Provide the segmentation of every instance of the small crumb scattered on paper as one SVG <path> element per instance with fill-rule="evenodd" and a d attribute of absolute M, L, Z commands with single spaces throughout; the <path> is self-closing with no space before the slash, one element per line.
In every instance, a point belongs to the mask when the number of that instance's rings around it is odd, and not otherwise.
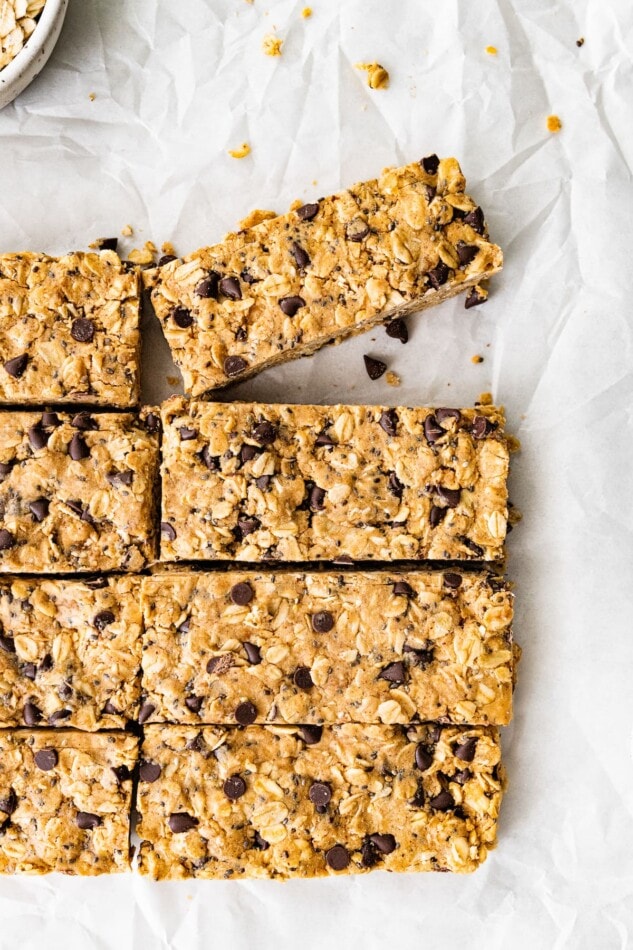
<path fill-rule="evenodd" d="M 283 41 L 282 39 L 271 34 L 267 34 L 263 39 L 262 46 L 263 51 L 267 56 L 274 57 L 279 57 L 281 56 Z"/>
<path fill-rule="evenodd" d="M 549 132 L 555 133 L 559 132 L 562 127 L 562 123 L 560 119 L 557 115 L 550 115 L 547 119 L 547 127 Z"/>
<path fill-rule="evenodd" d="M 487 45 L 486 50 L 485 50 L 487 54 L 492 56 L 496 56 L 498 52 L 498 50 L 495 46 L 489 45 L 488 47 Z"/>
<path fill-rule="evenodd" d="M 122 228 L 121 233 L 121 235 L 125 237 L 130 237 L 132 236 L 134 232 L 132 226 L 128 224 L 127 224 Z"/>
<path fill-rule="evenodd" d="M 355 68 L 367 72 L 367 84 L 372 89 L 383 89 L 388 87 L 390 78 L 387 70 L 380 64 L 376 62 L 370 63 L 357 63 Z"/>
<path fill-rule="evenodd" d="M 251 151 L 250 145 L 244 141 L 241 146 L 235 149 L 228 150 L 228 154 L 232 157 L 236 159 L 240 159 L 245 157 L 249 155 Z"/>
<path fill-rule="evenodd" d="M 90 92 L 88 96 L 88 97 L 91 102 L 95 101 L 96 97 L 96 95 L 94 92 Z"/>
<path fill-rule="evenodd" d="M 240 230 L 245 230 L 254 226 L 264 221 L 277 217 L 277 212 L 270 210 L 258 209 L 254 209 L 237 223 Z"/>
<path fill-rule="evenodd" d="M 401 382 L 399 375 L 392 371 L 388 371 L 385 376 L 385 380 L 389 386 L 396 387 L 400 386 Z"/>
<path fill-rule="evenodd" d="M 484 357 L 478 354 L 476 354 L 471 357 L 471 362 L 474 364 L 480 364 L 484 362 Z"/>
<path fill-rule="evenodd" d="M 307 18 L 311 17 L 313 12 L 311 7 L 307 6 L 302 9 L 301 15 L 303 18 Z"/>
<path fill-rule="evenodd" d="M 488 392 L 484 392 L 479 395 L 479 397 L 476 401 L 476 405 L 488 406 L 493 405 L 493 398 L 492 393 Z"/>
<path fill-rule="evenodd" d="M 580 37 L 576 42 L 576 46 L 580 48 L 581 47 L 584 45 L 585 41 L 584 37 Z"/>

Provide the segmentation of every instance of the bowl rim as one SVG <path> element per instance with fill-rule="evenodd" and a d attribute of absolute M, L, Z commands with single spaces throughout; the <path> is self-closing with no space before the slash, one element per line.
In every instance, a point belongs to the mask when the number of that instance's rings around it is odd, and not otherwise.
<path fill-rule="evenodd" d="M 21 77 L 37 59 L 59 20 L 64 18 L 68 8 L 68 0 L 46 0 L 45 4 L 33 32 L 21 50 L 7 66 L 0 70 L 0 88 L 5 89 Z"/>

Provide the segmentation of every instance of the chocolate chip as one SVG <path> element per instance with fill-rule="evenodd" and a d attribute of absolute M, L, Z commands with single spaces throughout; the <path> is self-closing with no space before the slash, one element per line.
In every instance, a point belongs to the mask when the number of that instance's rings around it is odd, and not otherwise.
<path fill-rule="evenodd" d="M 233 586 L 230 591 L 230 597 L 234 604 L 241 606 L 246 606 L 251 602 L 254 596 L 254 592 L 252 586 L 247 582 L 241 582 L 234 585 Z"/>
<path fill-rule="evenodd" d="M 318 510 L 316 511 L 324 510 L 324 502 L 326 495 L 325 490 L 315 485 L 311 489 L 309 495 L 309 505 L 311 510 Z"/>
<path fill-rule="evenodd" d="M 161 423 L 160 418 L 158 414 L 153 412 L 148 412 L 145 418 L 145 426 L 146 430 L 150 433 L 154 433 L 159 432 L 161 427 Z"/>
<path fill-rule="evenodd" d="M 187 617 L 176 629 L 179 634 L 185 635 L 189 633 L 190 627 L 190 617 Z"/>
<path fill-rule="evenodd" d="M 390 472 L 388 480 L 388 491 L 396 497 L 401 499 L 403 492 L 404 486 L 399 480 L 394 472 Z"/>
<path fill-rule="evenodd" d="M 144 702 L 141 706 L 138 715 L 138 720 L 139 724 L 144 724 L 152 716 L 156 709 L 155 705 L 148 702 Z"/>
<path fill-rule="evenodd" d="M 94 339 L 95 331 L 95 326 L 92 320 L 84 317 L 73 320 L 71 328 L 71 335 L 76 342 L 85 343 L 90 343 Z"/>
<path fill-rule="evenodd" d="M 314 686 L 309 667 L 299 666 L 295 671 L 293 675 L 293 682 L 298 688 L 303 690 L 308 691 Z"/>
<path fill-rule="evenodd" d="M 253 432 L 253 438 L 261 445 L 269 445 L 273 443 L 277 435 L 277 429 L 273 424 L 267 421 L 263 421 L 254 427 Z"/>
<path fill-rule="evenodd" d="M 0 636 L 0 649 L 1 649 L 8 653 L 15 654 L 16 650 L 14 641 L 13 637 L 6 635 L 3 632 Z"/>
<path fill-rule="evenodd" d="M 411 656 L 415 664 L 425 670 L 433 661 L 434 657 L 433 650 L 429 649 L 417 649 L 406 644 L 403 647 L 403 651 Z"/>
<path fill-rule="evenodd" d="M 194 320 L 192 313 L 186 307 L 177 306 L 172 310 L 171 315 L 174 322 L 179 328 L 184 329 L 188 328 L 193 324 Z"/>
<path fill-rule="evenodd" d="M 255 479 L 255 483 L 257 487 L 260 491 L 266 491 L 268 488 L 271 480 L 271 476 L 263 475 Z"/>
<path fill-rule="evenodd" d="M 464 223 L 470 225 L 477 234 L 484 234 L 484 215 L 482 210 L 480 207 L 476 207 L 463 218 Z"/>
<path fill-rule="evenodd" d="M 331 848 L 326 853 L 326 862 L 333 870 L 338 871 L 346 869 L 349 865 L 350 861 L 350 857 L 349 853 L 345 847 L 337 844 Z"/>
<path fill-rule="evenodd" d="M 176 539 L 177 535 L 175 530 L 171 524 L 167 522 L 161 522 L 161 534 L 165 536 L 168 540 L 173 541 Z"/>
<path fill-rule="evenodd" d="M 429 803 L 432 808 L 439 811 L 448 811 L 454 807 L 454 800 L 450 793 L 446 790 L 442 790 L 439 794 L 432 798 Z"/>
<path fill-rule="evenodd" d="M 238 375 L 246 368 L 248 364 L 242 357 L 236 356 L 227 356 L 224 361 L 223 367 L 226 375 L 230 377 Z"/>
<path fill-rule="evenodd" d="M 448 508 L 443 508 L 433 505 L 430 510 L 429 515 L 429 522 L 431 527 L 434 528 L 438 527 L 440 523 L 444 520 Z"/>
<path fill-rule="evenodd" d="M 219 457 L 213 456 L 211 454 L 209 446 L 205 446 L 197 455 L 206 468 L 212 471 L 217 471 L 220 467 Z"/>
<path fill-rule="evenodd" d="M 161 766 L 157 763 L 147 761 L 143 761 L 140 766 L 139 773 L 140 780 L 147 783 L 152 783 L 158 780 L 162 772 Z"/>
<path fill-rule="evenodd" d="M 361 858 L 363 866 L 369 868 L 373 867 L 378 863 L 379 859 L 376 849 L 368 837 L 363 842 L 361 849 Z"/>
<path fill-rule="evenodd" d="M 5 477 L 10 474 L 17 460 L 11 460 L 8 462 L 0 462 L 0 477 L 4 478 Z"/>
<path fill-rule="evenodd" d="M 125 765 L 121 765 L 119 766 L 112 767 L 112 771 L 117 779 L 118 783 L 131 780 L 132 776 L 129 768 Z"/>
<path fill-rule="evenodd" d="M 83 431 L 94 430 L 98 429 L 98 424 L 88 411 L 81 411 L 74 416 L 71 422 L 73 427 Z"/>
<path fill-rule="evenodd" d="M 120 712 L 117 708 L 111 701 L 112 700 L 107 700 L 103 708 L 103 714 L 112 715 L 120 715 Z M 61 698 L 70 698 L 70 695 L 72 695 L 72 690 L 67 684 L 63 684 L 64 688 L 64 692 L 68 691 L 68 695 Z M 61 697 L 61 686 L 59 691 Z"/>
<path fill-rule="evenodd" d="M 29 427 L 28 434 L 29 442 L 33 450 L 37 451 L 47 446 L 48 436 L 46 432 L 41 428 L 40 424 Z"/>
<path fill-rule="evenodd" d="M 250 285 L 251 285 L 259 281 L 259 278 L 250 273 L 245 267 L 240 274 L 242 281 Z"/>
<path fill-rule="evenodd" d="M 198 819 L 187 813 L 181 812 L 179 813 L 172 813 L 168 819 L 168 823 L 171 831 L 175 834 L 185 833 L 194 828 L 198 825 Z"/>
<path fill-rule="evenodd" d="M 479 251 L 479 247 L 476 245 L 467 245 L 465 242 L 459 241 L 456 246 L 457 255 L 461 266 L 466 266 L 474 260 Z"/>
<path fill-rule="evenodd" d="M 438 421 L 434 414 L 430 414 L 425 418 L 423 427 L 425 436 L 429 444 L 433 444 L 445 434 L 444 429 L 440 426 Z"/>
<path fill-rule="evenodd" d="M 90 454 L 90 450 L 82 436 L 77 433 L 72 436 L 69 446 L 69 454 L 72 460 L 77 461 L 87 458 Z"/>
<path fill-rule="evenodd" d="M 443 582 L 444 586 L 450 589 L 457 589 L 461 586 L 462 578 L 460 574 L 453 572 L 445 572 L 443 575 Z"/>
<path fill-rule="evenodd" d="M 327 633 L 333 629 L 334 625 L 334 618 L 331 612 L 324 610 L 316 613 L 311 617 L 311 622 L 313 630 L 318 633 Z"/>
<path fill-rule="evenodd" d="M 249 701 L 245 701 L 238 705 L 235 711 L 235 718 L 238 724 L 245 726 L 250 725 L 255 722 L 257 715 L 257 710 L 254 704 Z"/>
<path fill-rule="evenodd" d="M 9 550 L 15 546 L 16 540 L 14 536 L 11 532 L 6 529 L 0 529 L 0 551 Z"/>
<path fill-rule="evenodd" d="M 95 615 L 93 622 L 94 626 L 100 631 L 102 631 L 109 625 L 115 622 L 115 614 L 108 610 L 104 610 Z"/>
<path fill-rule="evenodd" d="M 315 441 L 315 445 L 320 447 L 324 446 L 331 447 L 335 446 L 336 444 L 332 438 L 324 431 L 320 433 L 317 437 Z"/>
<path fill-rule="evenodd" d="M 426 157 L 421 160 L 421 164 L 425 172 L 430 175 L 436 175 L 439 165 L 439 157 L 434 153 Z"/>
<path fill-rule="evenodd" d="M 16 810 L 18 803 L 17 795 L 13 789 L 10 789 L 8 795 L 5 797 L 0 799 L 0 811 L 10 816 Z"/>
<path fill-rule="evenodd" d="M 207 664 L 206 669 L 209 674 L 223 675 L 233 664 L 233 658 L 231 652 L 210 658 Z"/>
<path fill-rule="evenodd" d="M 231 300 L 242 300 L 242 295 L 239 281 L 236 277 L 230 276 L 222 278 L 219 282 L 219 291 Z"/>
<path fill-rule="evenodd" d="M 387 370 L 387 364 L 381 361 L 365 355 L 363 357 L 366 371 L 370 379 L 374 381 L 380 378 Z"/>
<path fill-rule="evenodd" d="M 409 337 L 408 328 L 406 323 L 403 319 L 398 318 L 390 321 L 386 326 L 386 332 L 389 337 L 397 339 L 403 344 L 407 344 Z"/>
<path fill-rule="evenodd" d="M 249 662 L 252 665 L 258 665 L 262 662 L 260 648 L 251 642 L 246 641 L 243 645 Z"/>
<path fill-rule="evenodd" d="M 437 497 L 442 501 L 450 508 L 455 508 L 459 505 L 461 498 L 461 489 L 450 489 L 444 486 L 438 485 L 436 488 Z"/>
<path fill-rule="evenodd" d="M 481 558 L 484 554 L 484 548 L 465 536 L 459 536 L 459 539 L 463 545 L 473 553 L 477 557 Z"/>
<path fill-rule="evenodd" d="M 453 750 L 456 757 L 465 762 L 472 762 L 474 758 L 478 739 L 474 737 L 469 737 L 461 743 Z"/>
<path fill-rule="evenodd" d="M 110 250 L 116 252 L 118 244 L 118 238 L 114 237 L 112 238 L 104 238 L 100 239 L 96 242 L 98 250 Z"/>
<path fill-rule="evenodd" d="M 211 270 L 206 278 L 199 282 L 195 288 L 194 293 L 197 296 L 204 299 L 218 299 L 219 281 L 219 274 Z"/>
<path fill-rule="evenodd" d="M 113 485 L 117 485 L 130 486 L 133 482 L 133 471 L 128 469 L 128 470 L 122 472 L 116 471 L 112 471 L 106 474 L 106 478 L 109 483 Z"/>
<path fill-rule="evenodd" d="M 451 780 L 456 782 L 461 785 L 464 785 L 472 776 L 472 772 L 467 769 L 459 770 L 454 773 Z"/>
<path fill-rule="evenodd" d="M 65 503 L 70 510 L 81 518 L 84 513 L 84 508 L 81 502 L 77 500 L 69 500 L 65 502 Z"/>
<path fill-rule="evenodd" d="M 279 305 L 283 313 L 290 317 L 294 317 L 298 310 L 304 307 L 306 304 L 305 300 L 300 295 L 295 295 L 282 298 L 279 301 Z"/>
<path fill-rule="evenodd" d="M 291 252 L 296 264 L 299 269 L 305 269 L 310 263 L 310 258 L 306 251 L 296 242 L 292 244 Z"/>
<path fill-rule="evenodd" d="M 255 518 L 239 518 L 236 530 L 236 534 L 237 540 L 243 540 L 243 538 L 254 532 L 259 528 L 260 524 L 259 520 Z"/>
<path fill-rule="evenodd" d="M 389 834 L 373 834 L 368 837 L 370 841 L 381 854 L 387 855 L 393 852 L 396 847 L 396 841 L 393 835 Z"/>
<path fill-rule="evenodd" d="M 54 428 L 60 425 L 61 422 L 57 413 L 50 411 L 44 411 L 42 415 L 41 424 L 44 428 Z"/>
<path fill-rule="evenodd" d="M 437 265 L 433 269 L 429 270 L 427 274 L 429 281 L 434 289 L 438 290 L 440 286 L 446 283 L 449 275 L 449 269 L 443 261 L 439 261 Z"/>
<path fill-rule="evenodd" d="M 203 703 L 203 697 L 192 695 L 185 698 L 185 704 L 189 710 L 195 713 L 199 713 Z"/>
<path fill-rule="evenodd" d="M 37 673 L 37 669 L 35 663 L 27 663 L 21 668 L 21 672 L 23 676 L 32 680 L 35 680 Z"/>
<path fill-rule="evenodd" d="M 256 447 L 249 444 L 244 444 L 240 450 L 240 460 L 242 464 L 244 464 L 249 461 L 255 458 L 259 453 L 258 449 Z"/>
<path fill-rule="evenodd" d="M 477 440 L 485 439 L 496 427 L 490 420 L 483 416 L 475 416 L 471 429 L 472 436 Z"/>
<path fill-rule="evenodd" d="M 481 304 L 486 302 L 487 298 L 487 294 L 483 294 L 474 286 L 467 295 L 464 304 L 465 309 L 470 309 Z"/>
<path fill-rule="evenodd" d="M 181 441 L 189 441 L 195 439 L 198 433 L 195 429 L 183 426 L 178 429 L 179 435 Z"/>
<path fill-rule="evenodd" d="M 386 433 L 391 436 L 397 436 L 398 415 L 394 409 L 390 409 L 383 412 L 380 417 L 379 424 Z"/>
<path fill-rule="evenodd" d="M 255 831 L 254 836 L 253 849 L 260 850 L 264 851 L 269 849 L 270 845 L 261 835 L 258 831 Z"/>
<path fill-rule="evenodd" d="M 67 682 L 62 682 L 58 688 L 58 694 L 61 699 L 66 700 L 70 699 L 73 694 L 73 690 Z M 108 699 L 104 707 L 104 712 L 117 715 L 119 712 Z"/>
<path fill-rule="evenodd" d="M 92 830 L 94 829 L 102 824 L 102 819 L 96 815 L 88 812 L 78 811 L 76 818 L 76 825 L 82 830 Z"/>
<path fill-rule="evenodd" d="M 411 598 L 416 596 L 415 591 L 408 582 L 402 580 L 398 580 L 393 582 L 393 593 L 396 595 L 403 595 Z"/>
<path fill-rule="evenodd" d="M 23 709 L 23 715 L 24 721 L 27 726 L 35 726 L 42 720 L 42 714 L 38 707 L 33 702 L 27 702 Z"/>
<path fill-rule="evenodd" d="M 45 498 L 40 498 L 29 504 L 29 509 L 33 517 L 36 522 L 41 522 L 46 518 L 49 513 L 49 501 Z"/>
<path fill-rule="evenodd" d="M 54 664 L 52 656 L 48 652 L 42 660 L 38 668 L 38 672 L 47 672 L 52 669 Z"/>
<path fill-rule="evenodd" d="M 396 661 L 384 667 L 378 677 L 379 679 L 383 679 L 391 683 L 400 684 L 405 681 L 405 670 L 403 662 L 399 661 Z"/>
<path fill-rule="evenodd" d="M 361 242 L 369 233 L 369 226 L 363 219 L 356 217 L 346 226 L 346 233 L 347 239 L 353 242 Z"/>
<path fill-rule="evenodd" d="M 48 723 L 52 725 L 62 722 L 68 719 L 71 715 L 71 711 L 67 709 L 61 709 L 52 713 L 48 718 Z"/>
<path fill-rule="evenodd" d="M 34 754 L 34 761 L 38 768 L 43 771 L 50 771 L 57 765 L 58 757 L 56 750 L 52 748 L 48 747 L 37 751 Z"/>
<path fill-rule="evenodd" d="M 298 728 L 299 733 L 306 745 L 313 745 L 318 743 L 322 737 L 323 727 L 318 725 L 303 725 Z"/>
<path fill-rule="evenodd" d="M 433 755 L 429 749 L 423 743 L 419 743 L 416 748 L 415 753 L 415 764 L 420 771 L 427 771 L 433 763 Z"/>
<path fill-rule="evenodd" d="M 242 777 L 236 774 L 231 776 L 225 780 L 223 787 L 224 793 L 230 800 L 235 801 L 244 795 L 246 791 L 246 783 Z"/>
<path fill-rule="evenodd" d="M 427 199 L 429 203 L 433 201 L 437 194 L 437 189 L 433 186 L 425 184 L 423 189 Z"/>
<path fill-rule="evenodd" d="M 28 361 L 28 354 L 23 354 L 4 363 L 4 369 L 11 377 L 20 378 L 23 374 L 26 368 Z"/>
<path fill-rule="evenodd" d="M 327 806 L 331 799 L 332 795 L 330 786 L 326 782 L 313 782 L 309 790 L 309 797 L 313 804 L 320 807 Z"/>
<path fill-rule="evenodd" d="M 160 257 L 157 262 L 157 267 L 162 267 L 169 263 L 170 263 L 177 259 L 176 255 L 169 254 L 165 254 Z"/>
<path fill-rule="evenodd" d="M 447 407 L 441 407 L 435 410 L 435 417 L 440 424 L 453 419 L 456 423 L 459 423 L 461 416 L 460 410 Z"/>
<path fill-rule="evenodd" d="M 319 210 L 319 202 L 315 203 L 311 203 L 305 204 L 296 209 L 297 216 L 304 221 L 310 221 L 315 217 Z"/>

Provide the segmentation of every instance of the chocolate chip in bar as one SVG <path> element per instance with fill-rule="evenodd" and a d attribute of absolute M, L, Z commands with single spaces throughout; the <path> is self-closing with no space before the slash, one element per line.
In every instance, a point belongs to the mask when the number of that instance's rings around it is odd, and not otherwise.
<path fill-rule="evenodd" d="M 235 801 L 242 797 L 246 792 L 247 788 L 246 783 L 242 777 L 236 774 L 231 776 L 225 780 L 223 787 L 225 795 L 231 800 Z"/>
<path fill-rule="evenodd" d="M 48 440 L 48 436 L 42 427 L 40 423 L 29 428 L 27 433 L 30 445 L 35 452 L 47 446 Z"/>
<path fill-rule="evenodd" d="M 394 437 L 397 435 L 398 415 L 394 409 L 390 409 L 382 412 L 379 422 L 380 427 L 390 436 Z"/>
<path fill-rule="evenodd" d="M 476 233 L 483 235 L 485 228 L 485 224 L 484 215 L 481 207 L 477 207 L 463 217 L 463 222 L 471 226 Z"/>
<path fill-rule="evenodd" d="M 314 685 L 309 668 L 305 666 L 298 666 L 293 675 L 293 683 L 300 689 L 306 691 L 311 690 Z"/>
<path fill-rule="evenodd" d="M 177 306 L 172 311 L 171 316 L 174 322 L 179 328 L 184 329 L 191 327 L 194 322 L 194 319 L 191 311 L 186 308 L 181 306 Z"/>
<path fill-rule="evenodd" d="M 444 789 L 437 795 L 430 799 L 429 804 L 434 810 L 443 811 L 451 810 L 455 804 L 453 797 L 448 790 Z"/>
<path fill-rule="evenodd" d="M 415 591 L 408 582 L 402 580 L 398 580 L 393 582 L 393 593 L 396 595 L 403 595 L 409 598 L 415 597 Z"/>
<path fill-rule="evenodd" d="M 76 823 L 79 828 L 83 830 L 93 830 L 102 824 L 102 819 L 98 816 L 92 813 L 78 811 L 76 818 Z"/>
<path fill-rule="evenodd" d="M 486 302 L 487 298 L 486 294 L 480 292 L 476 286 L 471 288 L 465 299 L 464 305 L 465 309 L 470 309 Z"/>
<path fill-rule="evenodd" d="M 115 616 L 113 612 L 109 610 L 104 610 L 94 616 L 93 623 L 97 630 L 101 632 L 109 625 L 115 622 Z"/>
<path fill-rule="evenodd" d="M 315 745 L 322 739 L 323 727 L 318 725 L 302 725 L 298 730 L 301 737 L 306 744 L 307 745 Z"/>
<path fill-rule="evenodd" d="M 0 529 L 0 551 L 3 551 L 11 549 L 15 546 L 16 540 L 13 534 L 9 530 L 5 529 Z"/>
<path fill-rule="evenodd" d="M 462 579 L 461 575 L 455 572 L 444 572 L 443 577 L 443 582 L 444 586 L 450 589 L 456 590 L 460 587 L 462 583 Z"/>
<path fill-rule="evenodd" d="M 348 850 L 343 846 L 338 844 L 330 848 L 326 853 L 326 861 L 330 868 L 336 871 L 340 871 L 344 870 L 349 866 L 350 860 L 350 856 Z"/>
<path fill-rule="evenodd" d="M 474 758 L 477 744 L 477 738 L 473 737 L 469 737 L 457 746 L 454 749 L 454 755 L 461 760 L 467 762 L 472 762 Z"/>
<path fill-rule="evenodd" d="M 479 252 L 479 247 L 476 245 L 469 245 L 461 241 L 456 244 L 456 250 L 460 266 L 465 267 L 473 261 Z"/>
<path fill-rule="evenodd" d="M 39 498 L 29 504 L 29 509 L 35 521 L 41 523 L 48 516 L 49 510 L 49 500 L 44 498 Z"/>
<path fill-rule="evenodd" d="M 165 536 L 168 540 L 173 541 L 177 538 L 177 534 L 173 526 L 168 522 L 161 522 L 161 534 Z"/>
<path fill-rule="evenodd" d="M 305 204 L 296 209 L 297 216 L 303 221 L 312 221 L 319 211 L 319 202 L 315 203 L 311 203 Z"/>
<path fill-rule="evenodd" d="M 425 436 L 429 444 L 433 445 L 436 441 L 444 436 L 445 432 L 435 416 L 436 415 L 430 414 L 425 418 L 423 427 Z"/>
<path fill-rule="evenodd" d="M 334 618 L 330 611 L 324 610 L 316 613 L 312 616 L 311 623 L 314 631 L 321 634 L 330 632 L 334 626 Z"/>
<path fill-rule="evenodd" d="M 254 596 L 254 590 L 248 582 L 239 582 L 231 587 L 230 593 L 230 597 L 233 603 L 239 606 L 246 606 L 251 602 Z"/>
<path fill-rule="evenodd" d="M 267 421 L 263 421 L 254 427 L 253 432 L 253 437 L 260 445 L 264 446 L 272 444 L 274 442 L 277 435 L 277 429 L 273 424 Z"/>
<path fill-rule="evenodd" d="M 246 700 L 238 705 L 235 711 L 235 718 L 239 725 L 246 726 L 253 724 L 257 718 L 257 710 L 254 704 Z"/>
<path fill-rule="evenodd" d="M 312 783 L 309 790 L 309 798 L 314 805 L 320 808 L 324 808 L 331 801 L 332 793 L 328 783 L 317 781 Z"/>
<path fill-rule="evenodd" d="M 283 313 L 290 317 L 294 317 L 300 309 L 306 306 L 305 300 L 300 295 L 294 295 L 279 299 L 279 305 Z"/>
<path fill-rule="evenodd" d="M 236 301 L 242 299 L 242 294 L 239 280 L 233 276 L 229 276 L 227 277 L 223 277 L 219 282 L 219 291 L 225 296 L 232 300 Z"/>
<path fill-rule="evenodd" d="M 247 655 L 248 661 L 251 665 L 259 665 L 262 661 L 260 649 L 258 646 L 246 640 L 243 644 L 244 649 Z"/>
<path fill-rule="evenodd" d="M 211 271 L 206 278 L 205 278 L 197 284 L 194 290 L 194 294 L 199 297 L 205 299 L 213 299 L 217 300 L 219 295 L 219 283 L 220 275 L 213 271 Z"/>
<path fill-rule="evenodd" d="M 138 716 L 138 720 L 139 724 L 143 724 L 150 719 L 156 709 L 155 705 L 149 702 L 145 702 L 141 705 Z"/>
<path fill-rule="evenodd" d="M 439 484 L 436 488 L 436 495 L 448 508 L 455 508 L 459 505 L 461 498 L 461 491 L 458 489 L 450 489 Z"/>
<path fill-rule="evenodd" d="M 310 258 L 308 254 L 298 243 L 294 242 L 292 245 L 291 252 L 296 264 L 299 269 L 304 269 L 310 265 Z"/>
<path fill-rule="evenodd" d="M 399 661 L 396 661 L 383 668 L 378 678 L 383 679 L 394 684 L 402 684 L 405 680 L 405 668 L 403 662 Z"/>
<path fill-rule="evenodd" d="M 241 356 L 230 355 L 225 358 L 223 365 L 225 373 L 228 377 L 239 375 L 248 365 L 246 361 Z"/>
<path fill-rule="evenodd" d="M 198 696 L 194 695 L 190 695 L 185 698 L 185 705 L 190 711 L 195 713 L 199 713 L 202 707 L 203 703 L 203 697 Z"/>
<path fill-rule="evenodd" d="M 416 747 L 415 754 L 415 761 L 417 768 L 421 771 L 427 771 L 433 763 L 434 759 L 432 754 L 428 748 L 423 743 L 419 743 Z"/>
<path fill-rule="evenodd" d="M 82 317 L 74 320 L 71 327 L 71 335 L 76 342 L 85 343 L 89 343 L 93 341 L 95 333 L 95 326 L 92 320 L 88 318 Z"/>
<path fill-rule="evenodd" d="M 14 378 L 20 378 L 26 369 L 29 358 L 27 354 L 23 354 L 11 359 L 4 363 L 4 368 L 8 375 Z"/>
<path fill-rule="evenodd" d="M 170 830 L 175 834 L 185 833 L 194 828 L 198 825 L 198 819 L 187 813 L 182 812 L 180 813 L 172 813 L 168 820 Z"/>
<path fill-rule="evenodd" d="M 157 763 L 147 761 L 143 761 L 140 765 L 139 772 L 140 781 L 148 783 L 152 783 L 158 780 L 162 772 L 161 766 Z"/>
<path fill-rule="evenodd" d="M 432 287 L 436 290 L 447 282 L 450 272 L 449 268 L 443 261 L 439 261 L 435 267 L 428 271 L 427 276 Z"/>
<path fill-rule="evenodd" d="M 29 701 L 25 705 L 23 711 L 23 716 L 25 724 L 30 727 L 38 725 L 42 719 L 42 714 L 39 708 L 34 703 Z"/>
<path fill-rule="evenodd" d="M 90 456 L 90 450 L 82 436 L 77 433 L 75 433 L 70 441 L 68 451 L 70 456 L 73 461 L 80 461 Z"/>
<path fill-rule="evenodd" d="M 476 416 L 473 421 L 471 428 L 471 435 L 477 440 L 483 440 L 497 427 L 489 420 L 483 416 Z"/>
<path fill-rule="evenodd" d="M 434 153 L 425 157 L 421 160 L 421 164 L 425 172 L 430 175 L 434 175 L 437 173 L 439 166 L 439 157 Z"/>

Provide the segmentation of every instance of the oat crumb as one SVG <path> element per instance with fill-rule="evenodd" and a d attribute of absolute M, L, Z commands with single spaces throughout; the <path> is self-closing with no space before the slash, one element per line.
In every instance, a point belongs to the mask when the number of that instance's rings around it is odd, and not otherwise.
<path fill-rule="evenodd" d="M 264 37 L 262 44 L 263 52 L 268 56 L 273 57 L 277 57 L 281 56 L 283 41 L 272 34 L 269 34 Z"/>
<path fill-rule="evenodd" d="M 131 251 L 128 256 L 128 260 L 135 264 L 142 265 L 154 264 L 157 250 L 155 244 L 151 241 L 147 241 L 142 249 L 136 248 Z"/>
<path fill-rule="evenodd" d="M 96 97 L 96 95 L 94 92 L 90 92 L 92 93 L 89 93 L 88 97 L 91 102 L 95 101 Z"/>
<path fill-rule="evenodd" d="M 167 255 L 176 257 L 178 256 L 175 249 L 174 245 L 170 242 L 163 242 L 161 246 L 161 251 L 162 255 Z"/>
<path fill-rule="evenodd" d="M 521 448 L 521 443 L 519 439 L 512 435 L 506 435 L 506 438 L 508 449 L 511 453 L 519 452 Z M 520 520 L 520 517 L 516 520 Z"/>
<path fill-rule="evenodd" d="M 576 46 L 580 48 L 581 47 L 584 45 L 585 41 L 584 37 L 580 37 L 576 42 Z"/>
<path fill-rule="evenodd" d="M 388 371 L 385 376 L 385 379 L 388 385 L 395 387 L 401 386 L 401 381 L 400 377 L 396 373 L 392 371 Z"/>
<path fill-rule="evenodd" d="M 251 149 L 248 143 L 244 142 L 239 148 L 228 150 L 228 154 L 232 157 L 236 159 L 241 159 L 249 155 L 251 151 Z"/>
<path fill-rule="evenodd" d="M 471 356 L 471 362 L 474 364 L 480 364 L 484 362 L 484 357 L 478 354 Z"/>
<path fill-rule="evenodd" d="M 490 45 L 488 46 L 487 46 L 485 50 L 487 54 L 492 56 L 496 56 L 498 52 L 498 49 L 494 46 Z"/>
<path fill-rule="evenodd" d="M 390 78 L 387 70 L 380 64 L 376 62 L 370 63 L 357 63 L 356 68 L 367 72 L 367 84 L 372 89 L 383 89 L 388 87 Z"/>
<path fill-rule="evenodd" d="M 488 406 L 493 405 L 493 395 L 489 392 L 481 393 L 477 401 L 476 400 L 476 405 Z"/>
<path fill-rule="evenodd" d="M 557 115 L 550 115 L 547 119 L 547 127 L 549 132 L 555 133 L 559 132 L 562 127 L 562 123 L 560 119 Z"/>
<path fill-rule="evenodd" d="M 238 225 L 240 230 L 246 230 L 264 221 L 277 217 L 277 213 L 271 210 L 257 209 L 253 209 L 248 215 L 239 221 Z"/>
<path fill-rule="evenodd" d="M 125 237 L 130 237 L 133 235 L 134 231 L 131 225 L 127 224 L 122 228 L 121 233 L 121 235 Z"/>
<path fill-rule="evenodd" d="M 313 12 L 311 7 L 307 6 L 302 9 L 301 16 L 305 19 L 311 17 Z"/>

